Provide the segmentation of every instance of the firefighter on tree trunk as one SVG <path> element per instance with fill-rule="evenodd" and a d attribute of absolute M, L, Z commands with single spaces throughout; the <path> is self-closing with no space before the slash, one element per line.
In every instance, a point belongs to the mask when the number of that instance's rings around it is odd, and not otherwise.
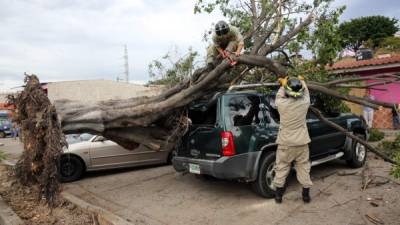
<path fill-rule="evenodd" d="M 224 21 L 220 21 L 215 25 L 215 29 L 212 38 L 213 44 L 210 45 L 207 50 L 207 69 L 210 71 L 215 68 L 214 61 L 219 55 L 223 58 L 228 58 L 232 66 L 237 62 L 232 59 L 231 55 L 239 56 L 244 46 L 244 42 L 242 36 L 237 28 L 228 24 Z"/>

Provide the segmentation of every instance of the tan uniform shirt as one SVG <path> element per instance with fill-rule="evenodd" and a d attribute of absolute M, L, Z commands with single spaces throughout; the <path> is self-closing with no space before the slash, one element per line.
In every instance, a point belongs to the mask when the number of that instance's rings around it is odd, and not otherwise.
<path fill-rule="evenodd" d="M 310 105 L 310 98 L 309 91 L 304 81 L 302 81 L 305 88 L 303 97 L 300 98 L 286 97 L 284 88 L 282 87 L 279 89 L 275 100 L 278 111 L 280 115 L 280 125 L 279 129 L 278 136 L 276 143 L 280 145 L 292 146 L 296 146 L 308 144 L 311 141 L 309 135 L 306 123 L 306 117 L 308 109 Z"/>
<path fill-rule="evenodd" d="M 220 36 L 219 36 L 214 33 L 213 34 L 212 38 L 213 42 L 216 47 L 225 48 L 228 46 L 229 42 L 234 41 L 235 41 L 239 44 L 242 43 L 243 45 L 243 37 L 240 33 L 238 29 L 238 28 L 235 27 L 230 25 L 229 27 L 230 29 L 228 33 L 224 35 Z"/>

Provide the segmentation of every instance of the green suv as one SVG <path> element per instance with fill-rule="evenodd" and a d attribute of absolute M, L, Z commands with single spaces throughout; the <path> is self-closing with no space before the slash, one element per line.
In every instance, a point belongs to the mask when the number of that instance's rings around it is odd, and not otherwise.
<path fill-rule="evenodd" d="M 239 180 L 251 183 L 255 191 L 263 197 L 273 197 L 274 189 L 272 182 L 274 175 L 275 152 L 277 147 L 276 140 L 279 127 L 279 115 L 275 106 L 275 98 L 274 94 L 266 95 L 254 92 L 246 91 L 221 94 L 214 96 L 210 101 L 196 102 L 191 105 L 189 111 L 189 117 L 192 121 L 189 131 L 182 139 L 181 143 L 172 162 L 176 171 L 204 175 L 222 179 Z M 307 123 L 311 139 L 310 148 L 310 158 L 312 166 L 340 158 L 346 161 L 352 167 L 360 167 L 365 163 L 367 151 L 363 145 L 348 138 L 342 133 L 319 121 L 310 111 L 307 117 Z M 328 113 L 326 117 L 362 138 L 367 139 L 367 131 L 365 123 L 360 117 L 350 114 Z"/>

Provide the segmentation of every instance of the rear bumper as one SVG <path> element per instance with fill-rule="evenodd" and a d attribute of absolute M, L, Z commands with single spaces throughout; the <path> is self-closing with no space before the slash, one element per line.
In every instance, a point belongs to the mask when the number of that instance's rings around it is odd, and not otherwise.
<path fill-rule="evenodd" d="M 229 157 L 222 157 L 216 160 L 211 160 L 199 159 L 184 157 L 177 156 L 173 158 L 172 162 L 174 167 L 176 171 L 181 172 L 189 172 L 189 164 L 195 164 L 199 165 L 201 174 L 205 174 L 213 176 L 217 178 L 224 179 L 238 179 L 255 180 L 257 174 L 258 162 L 261 155 L 261 151 L 255 152 L 241 154 Z"/>
<path fill-rule="evenodd" d="M 3 132 L 7 135 L 11 135 L 12 134 L 11 130 L 1 130 L 1 132 Z"/>

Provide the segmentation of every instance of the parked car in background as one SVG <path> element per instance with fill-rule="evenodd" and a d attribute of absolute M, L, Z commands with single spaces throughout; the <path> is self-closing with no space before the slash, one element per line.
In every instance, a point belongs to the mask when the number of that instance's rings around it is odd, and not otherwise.
<path fill-rule="evenodd" d="M 8 111 L 0 111 L 0 138 L 4 138 L 12 134 L 12 122 Z"/>
<path fill-rule="evenodd" d="M 275 98 L 274 94 L 266 95 L 250 91 L 242 92 L 225 93 L 208 101 L 193 103 L 189 110 L 189 116 L 192 121 L 192 125 L 187 133 L 183 138 L 182 144 L 177 151 L 177 155 L 172 159 L 175 170 L 179 172 L 188 172 L 199 175 L 210 176 L 222 179 L 239 180 L 250 183 L 256 192 L 263 197 L 273 197 L 274 189 L 272 182 L 275 176 L 274 167 L 277 144 L 275 143 L 279 128 L 279 115 L 275 105 Z M 318 120 L 310 111 L 307 116 L 307 124 L 311 140 L 310 147 L 310 159 L 313 166 L 336 159 L 343 159 L 352 167 L 360 167 L 365 163 L 367 152 L 365 146 L 346 137 L 346 135 Z M 324 115 L 330 120 L 345 128 L 350 132 L 365 140 L 368 134 L 365 122 L 358 116 L 351 114 L 344 114 L 329 112 Z"/>
<path fill-rule="evenodd" d="M 93 171 L 110 169 L 131 167 L 162 164 L 171 162 L 172 153 L 166 150 L 154 151 L 142 145 L 133 150 L 126 149 L 116 143 L 101 136 L 88 134 L 80 134 L 78 135 L 66 135 L 66 139 L 69 144 L 68 148 L 65 149 L 60 161 L 59 168 L 59 174 L 62 181 L 69 182 L 77 180 L 87 171 Z"/>

